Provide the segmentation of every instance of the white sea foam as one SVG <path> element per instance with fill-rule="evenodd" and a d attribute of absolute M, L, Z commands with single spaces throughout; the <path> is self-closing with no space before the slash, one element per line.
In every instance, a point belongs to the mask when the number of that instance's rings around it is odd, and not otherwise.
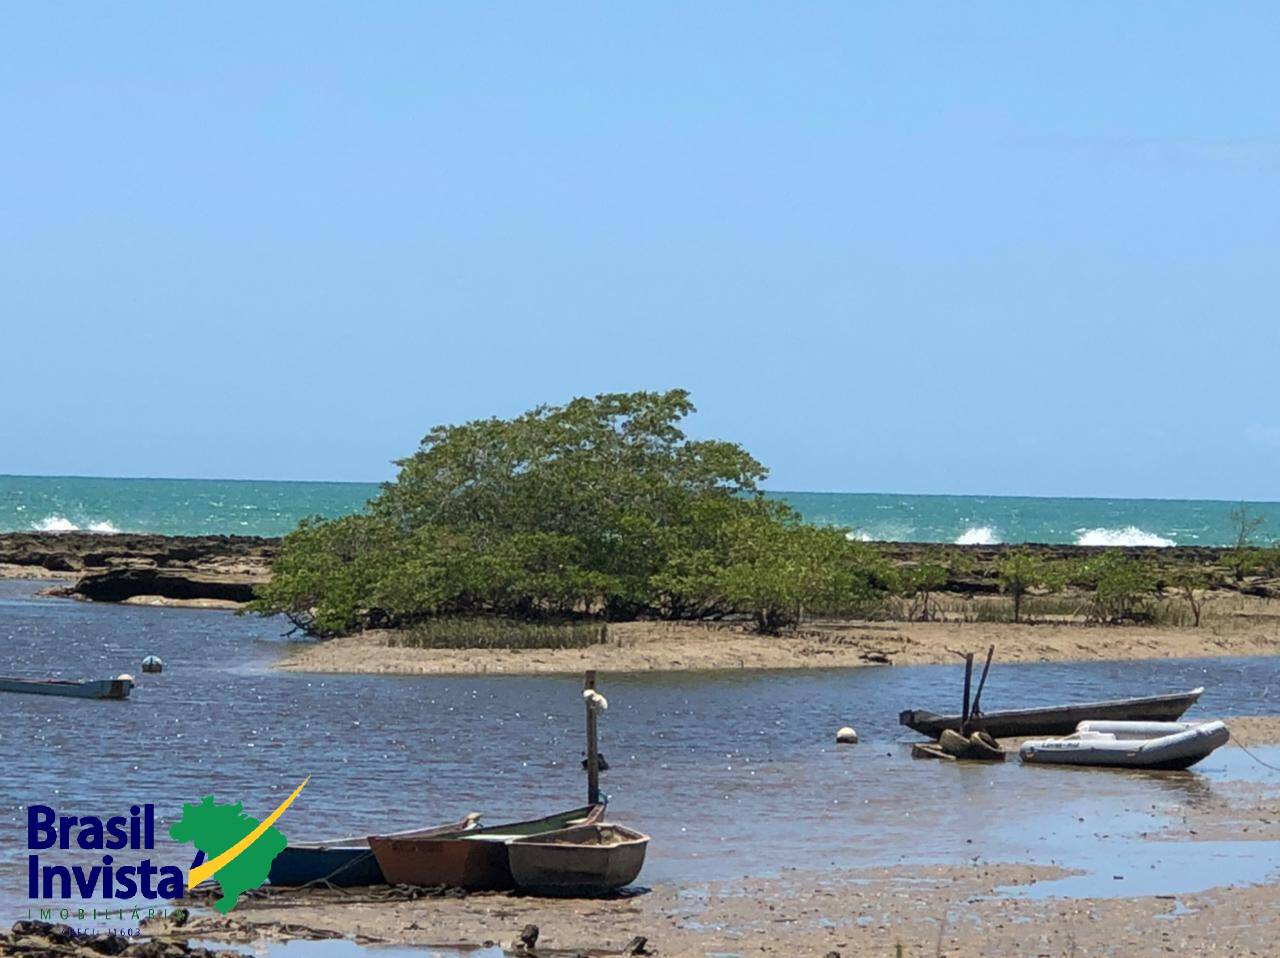
<path fill-rule="evenodd" d="M 954 542 L 958 545 L 990 545 L 999 544 L 1001 540 L 993 527 L 989 526 L 968 527 Z"/>
<path fill-rule="evenodd" d="M 1105 546 L 1109 547 L 1134 546 L 1170 547 L 1176 545 L 1175 541 L 1141 529 L 1135 526 L 1129 526 L 1122 529 L 1099 528 L 1078 530 L 1075 544 L 1083 546 Z"/>
<path fill-rule="evenodd" d="M 846 533 L 846 538 L 851 541 L 868 542 L 873 541 L 872 537 L 867 533 L 863 531 L 850 531 Z"/>
<path fill-rule="evenodd" d="M 32 528 L 37 531 L 58 533 L 82 531 L 80 526 L 63 516 L 57 514 L 48 516 L 33 524 Z M 103 534 L 118 534 L 121 530 L 109 521 L 90 522 L 86 531 Z"/>

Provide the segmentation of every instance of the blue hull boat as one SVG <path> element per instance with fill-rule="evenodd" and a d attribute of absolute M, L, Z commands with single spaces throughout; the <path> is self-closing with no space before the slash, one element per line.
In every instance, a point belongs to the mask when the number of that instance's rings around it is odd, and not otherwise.
<path fill-rule="evenodd" d="M 386 884 L 386 880 L 366 836 L 350 836 L 323 841 L 290 843 L 272 862 L 268 876 L 269 884 L 279 887 L 299 887 L 313 884 L 348 887 Z M 423 838 L 442 837 L 465 831 L 474 827 L 479 818 L 478 814 L 472 813 L 458 822 L 427 829 L 416 829 L 398 833 L 396 837 L 414 837 Z"/>
<path fill-rule="evenodd" d="M 10 677 L 0 677 L 0 692 L 12 692 L 92 699 L 127 699 L 134 684 L 132 678 L 125 674 L 114 679 L 81 681 L 56 680 L 41 680 Z"/>

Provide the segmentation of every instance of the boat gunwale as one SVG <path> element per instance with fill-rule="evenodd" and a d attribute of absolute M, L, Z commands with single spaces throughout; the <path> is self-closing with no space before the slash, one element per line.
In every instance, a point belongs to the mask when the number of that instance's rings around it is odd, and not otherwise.
<path fill-rule="evenodd" d="M 638 845 L 645 845 L 651 841 L 651 836 L 630 827 L 613 823 L 596 822 L 587 824 L 575 825 L 568 828 L 540 835 L 509 839 L 506 844 L 526 847 L 537 846 L 570 849 L 592 849 L 605 851 Z M 557 840 L 557 836 L 561 836 L 565 832 L 588 828 L 606 828 L 613 829 L 617 834 L 626 833 L 623 840 L 606 844 L 585 844 Z"/>
<path fill-rule="evenodd" d="M 287 847 L 295 850 L 324 852 L 331 851 L 358 851 L 371 850 L 369 834 L 344 836 L 332 839 L 309 840 L 290 842 Z M 473 829 L 468 828 L 469 823 L 479 820 L 478 813 L 470 813 L 460 820 L 442 825 L 424 829 L 409 829 L 376 836 L 382 838 L 410 838 L 419 837 L 426 838 L 435 837 L 448 838 Z"/>
<path fill-rule="evenodd" d="M 535 837 L 514 835 L 503 840 L 497 837 L 504 831 L 523 826 L 529 826 L 551 821 L 579 812 L 585 813 L 582 821 L 575 821 L 547 831 L 556 831 L 597 823 L 603 816 L 605 809 L 604 802 L 595 805 L 583 806 L 540 818 L 489 826 L 447 834 L 431 835 L 397 834 L 393 833 L 369 835 L 367 840 L 372 848 L 374 839 L 404 852 L 400 845 L 433 842 L 462 841 L 483 843 L 488 842 L 505 844 L 522 837 Z M 486 835 L 495 836 L 489 839 Z"/>

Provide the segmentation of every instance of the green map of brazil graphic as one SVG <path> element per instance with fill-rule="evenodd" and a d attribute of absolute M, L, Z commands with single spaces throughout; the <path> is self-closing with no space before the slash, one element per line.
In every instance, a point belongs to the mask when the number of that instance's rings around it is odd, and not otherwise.
<path fill-rule="evenodd" d="M 255 829 L 261 822 L 243 813 L 242 803 L 215 803 L 213 795 L 208 795 L 198 804 L 184 804 L 182 816 L 168 831 L 175 841 L 191 844 L 211 860 L 229 849 Z M 239 895 L 244 891 L 259 887 L 266 881 L 271 863 L 287 845 L 286 837 L 273 826 L 268 828 L 243 852 L 214 874 L 223 895 L 213 905 L 218 911 L 225 914 L 234 908 Z"/>

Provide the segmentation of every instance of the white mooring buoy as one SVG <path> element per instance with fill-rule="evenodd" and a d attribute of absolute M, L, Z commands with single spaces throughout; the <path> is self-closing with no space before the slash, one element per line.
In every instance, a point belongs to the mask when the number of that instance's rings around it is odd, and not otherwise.
<path fill-rule="evenodd" d="M 857 744 L 859 740 L 857 733 L 853 728 L 845 726 L 839 729 L 836 734 L 836 742 L 844 744 Z"/>
<path fill-rule="evenodd" d="M 164 663 L 158 656 L 152 655 L 147 655 L 142 662 L 142 671 L 145 673 L 161 673 L 164 667 Z"/>

